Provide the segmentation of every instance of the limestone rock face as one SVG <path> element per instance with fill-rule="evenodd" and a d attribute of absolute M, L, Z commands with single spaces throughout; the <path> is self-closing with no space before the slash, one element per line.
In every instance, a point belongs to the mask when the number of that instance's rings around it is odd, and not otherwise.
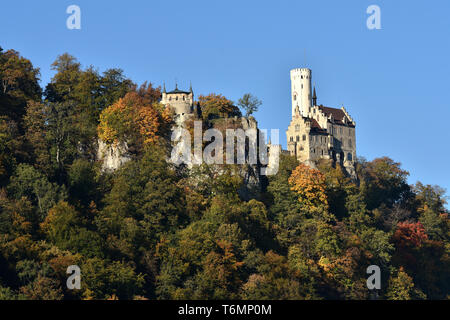
<path fill-rule="evenodd" d="M 116 170 L 131 159 L 131 157 L 128 151 L 128 146 L 126 142 L 121 142 L 111 145 L 107 144 L 100 139 L 98 139 L 97 160 L 102 161 L 102 171 L 112 171 Z"/>
<path fill-rule="evenodd" d="M 238 191 L 240 196 L 243 200 L 258 199 L 267 183 L 267 177 L 262 172 L 269 166 L 260 163 L 250 164 L 246 156 L 246 163 L 242 164 L 236 164 L 237 168 L 237 174 L 243 177 L 243 183 Z M 131 156 L 127 142 L 120 142 L 110 145 L 98 139 L 97 160 L 102 161 L 102 171 L 114 171 L 120 168 L 122 165 L 131 160 Z M 218 122 L 213 126 L 223 132 L 227 128 L 241 129 L 245 130 L 252 129 L 258 130 L 258 125 L 255 119 L 252 117 L 247 118 L 243 117 L 233 117 Z M 192 157 L 190 161 L 185 162 L 175 165 L 181 169 L 192 170 L 195 164 L 201 164 L 203 159 L 197 159 L 192 151 Z M 183 143 L 172 143 L 173 152 L 176 154 L 186 147 Z M 264 144 L 263 146 L 258 146 L 258 148 L 273 149 L 275 146 L 270 147 Z M 217 165 L 216 171 L 220 173 L 222 165 Z M 181 128 L 183 124 L 176 124 L 173 129 Z M 181 137 L 175 133 L 175 142 Z M 171 161 L 169 158 L 167 161 Z"/>

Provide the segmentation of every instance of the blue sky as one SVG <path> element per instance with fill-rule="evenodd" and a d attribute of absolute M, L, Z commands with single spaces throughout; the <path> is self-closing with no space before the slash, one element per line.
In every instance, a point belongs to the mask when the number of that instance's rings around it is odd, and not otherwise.
<path fill-rule="evenodd" d="M 417 1 L 346 0 L 286 1 L 214 1 L 99 1 L 74 0 L 68 1 L 30 1 L 16 0 L 3 3 L 0 10 L 0 45 L 5 49 L 15 49 L 41 69 L 42 86 L 53 76 L 50 66 L 58 54 L 68 52 L 77 57 L 83 66 L 94 65 L 101 71 L 113 67 L 121 67 L 127 76 L 137 83 L 147 80 L 159 86 L 165 81 L 168 89 L 173 87 L 177 78 L 180 88 L 187 88 L 191 80 L 195 94 L 221 93 L 235 101 L 246 92 L 251 92 L 264 101 L 260 111 L 255 114 L 261 128 L 279 128 L 282 145 L 286 145 L 285 131 L 290 121 L 290 69 L 305 66 L 313 69 L 313 83 L 316 87 L 319 103 L 332 107 L 344 105 L 357 123 L 357 154 L 370 160 L 382 156 L 388 156 L 401 163 L 410 173 L 410 183 L 420 181 L 450 189 L 450 125 L 450 61 L 450 4 L 449 0 Z M 73 3 L 81 8 L 81 30 L 66 29 L 66 8 Z M 381 30 L 370 30 L 366 28 L 367 6 L 375 4 L 381 8 Z"/>

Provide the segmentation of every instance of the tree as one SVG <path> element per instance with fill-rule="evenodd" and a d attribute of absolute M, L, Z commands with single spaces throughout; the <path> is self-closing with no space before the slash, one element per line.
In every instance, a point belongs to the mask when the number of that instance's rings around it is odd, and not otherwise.
<path fill-rule="evenodd" d="M 295 170 L 292 173 L 289 179 L 289 184 L 291 185 L 291 189 L 297 193 L 299 201 L 308 212 L 315 212 L 321 209 L 328 210 L 328 202 L 326 194 L 325 176 L 318 170 L 303 164 L 299 164 Z"/>
<path fill-rule="evenodd" d="M 8 186 L 8 192 L 17 199 L 25 197 L 31 201 L 36 207 L 36 217 L 29 222 L 42 222 L 45 218 L 49 209 L 53 207 L 58 201 L 66 198 L 66 193 L 65 188 L 53 183 L 49 182 L 46 176 L 31 166 L 24 164 L 20 164 L 17 168 L 15 173 L 11 178 L 11 182 Z"/>
<path fill-rule="evenodd" d="M 382 203 L 391 208 L 395 203 L 404 204 L 413 197 L 410 187 L 407 182 L 408 172 L 401 169 L 400 164 L 387 157 L 382 157 L 369 162 L 360 161 L 357 166 L 358 176 L 361 182 L 361 191 L 365 196 L 368 210 L 371 210 L 379 207 Z"/>
<path fill-rule="evenodd" d="M 51 80 L 51 81 L 47 86 L 44 93 L 47 100 L 51 102 L 60 102 L 72 100 L 75 89 L 80 79 L 82 73 L 80 64 L 75 57 L 67 53 L 58 56 L 51 66 L 56 73 Z"/>
<path fill-rule="evenodd" d="M 0 116 L 5 115 L 20 124 L 25 111 L 25 107 L 28 100 L 39 101 L 41 98 L 42 91 L 38 83 L 40 72 L 38 68 L 34 68 L 30 60 L 22 57 L 17 51 L 11 50 L 5 52 L 0 48 Z"/>
<path fill-rule="evenodd" d="M 68 101 L 66 102 L 47 102 L 43 104 L 39 103 L 30 103 L 27 108 L 27 113 L 25 117 L 25 122 L 27 126 L 26 137 L 28 142 L 32 148 L 32 153 L 35 157 L 36 166 L 44 172 L 50 177 L 59 181 L 60 183 L 64 181 L 66 168 L 70 165 L 80 152 L 80 132 L 77 128 L 76 121 L 77 116 L 76 111 L 76 107 L 72 102 Z"/>
<path fill-rule="evenodd" d="M 19 129 L 16 123 L 5 116 L 0 116 L 0 187 L 4 187 L 8 182 L 11 175 L 16 167 L 17 163 L 22 162 L 28 157 L 24 147 L 23 137 L 19 134 Z"/>
<path fill-rule="evenodd" d="M 246 114 L 245 113 L 246 118 L 258 110 L 259 106 L 263 103 L 258 98 L 249 93 L 247 93 L 243 95 L 243 97 L 238 100 L 238 106 L 245 110 Z"/>
<path fill-rule="evenodd" d="M 306 298 L 305 297 L 296 274 L 290 267 L 285 257 L 279 255 L 272 251 L 268 251 L 262 258 L 257 268 L 258 272 L 251 275 L 246 283 L 242 287 L 242 299 L 280 299 L 284 300 L 293 299 L 297 300 Z"/>
<path fill-rule="evenodd" d="M 73 162 L 68 171 L 68 187 L 69 195 L 73 203 L 78 203 L 82 205 L 86 210 L 93 201 L 99 200 L 100 196 L 97 189 L 98 187 L 97 174 L 98 176 L 98 170 L 93 163 L 87 160 L 83 159 L 78 159 Z"/>
<path fill-rule="evenodd" d="M 144 276 L 136 271 L 132 264 L 120 261 L 109 261 L 96 258 L 90 258 L 83 261 L 80 266 L 83 271 L 82 283 L 81 287 L 83 292 L 82 294 L 84 299 L 110 299 L 114 297 L 120 300 L 131 300 L 135 296 L 143 293 Z"/>
<path fill-rule="evenodd" d="M 99 234 L 86 228 L 86 223 L 80 213 L 75 210 L 75 208 L 64 201 L 61 201 L 50 210 L 44 221 L 40 224 L 41 230 L 46 236 L 48 240 L 62 250 L 69 250 L 74 252 L 78 252 L 88 257 L 103 256 L 102 252 L 102 241 Z"/>
<path fill-rule="evenodd" d="M 164 150 L 155 146 L 148 149 L 139 161 L 131 161 L 123 166 L 113 181 L 112 191 L 104 198 L 105 207 L 98 214 L 96 218 L 96 224 L 100 232 L 105 238 L 109 237 L 112 241 L 108 241 L 110 254 L 121 257 L 125 256 L 134 259 L 140 259 L 143 253 L 156 245 L 160 237 L 167 233 L 178 229 L 186 223 L 186 215 L 183 209 L 185 202 L 183 193 L 176 183 L 176 174 L 165 160 Z"/>
<path fill-rule="evenodd" d="M 206 96 L 200 95 L 198 98 L 200 105 L 202 109 L 202 116 L 204 120 L 211 120 L 219 118 L 226 118 L 236 116 L 240 116 L 241 114 L 238 108 L 234 106 L 232 101 L 219 94 L 212 93 Z"/>
<path fill-rule="evenodd" d="M 135 148 L 141 149 L 160 140 L 160 138 L 166 134 L 171 120 L 166 111 L 153 101 L 151 96 L 148 95 L 148 91 L 144 91 L 140 94 L 137 92 L 130 92 L 106 109 L 100 115 L 100 122 L 98 128 L 98 137 L 108 144 L 118 143 L 120 141 L 125 141 L 129 145 L 135 146 Z"/>
<path fill-rule="evenodd" d="M 302 206 L 298 199 L 297 193 L 292 190 L 288 182 L 293 170 L 298 166 L 298 162 L 296 158 L 292 156 L 280 154 L 279 170 L 277 174 L 269 177 L 269 184 L 267 188 L 267 193 L 263 198 L 269 208 L 269 216 L 270 220 L 274 221 L 277 238 L 281 245 L 287 249 L 294 241 L 295 243 L 300 235 L 300 229 L 302 221 L 305 217 L 305 211 L 302 211 Z"/>
<path fill-rule="evenodd" d="M 388 286 L 388 290 L 386 296 L 390 300 L 403 300 L 422 299 L 426 299 L 426 296 L 420 290 L 416 289 L 412 278 L 401 268 L 396 275 L 391 275 Z"/>

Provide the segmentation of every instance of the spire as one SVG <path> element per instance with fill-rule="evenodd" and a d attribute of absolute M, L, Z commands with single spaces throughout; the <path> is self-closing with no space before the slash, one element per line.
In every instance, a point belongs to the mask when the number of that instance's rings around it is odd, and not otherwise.
<path fill-rule="evenodd" d="M 165 82 L 163 84 L 163 93 L 166 93 L 166 89 Z"/>
<path fill-rule="evenodd" d="M 313 96 L 313 106 L 317 105 L 317 99 L 315 87 L 314 85 Z"/>
<path fill-rule="evenodd" d="M 177 81 L 176 84 L 175 90 L 178 90 Z"/>
<path fill-rule="evenodd" d="M 190 92 L 192 93 L 193 92 L 192 87 L 192 82 L 190 82 Z"/>

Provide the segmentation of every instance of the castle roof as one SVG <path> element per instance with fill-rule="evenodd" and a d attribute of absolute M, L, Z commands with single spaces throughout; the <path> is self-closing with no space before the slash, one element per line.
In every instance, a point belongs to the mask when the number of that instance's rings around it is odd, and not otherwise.
<path fill-rule="evenodd" d="M 309 119 L 311 122 L 311 130 L 312 132 L 321 133 L 325 133 L 327 132 L 326 129 L 322 128 L 319 124 L 316 119 L 312 118 L 309 118 Z"/>
<path fill-rule="evenodd" d="M 313 128 L 322 129 L 318 123 L 313 117 L 311 120 L 311 128 Z"/>
<path fill-rule="evenodd" d="M 179 90 L 177 87 L 176 89 L 169 92 L 166 93 L 168 94 L 190 94 L 190 92 Z"/>
<path fill-rule="evenodd" d="M 318 106 L 318 107 L 328 118 L 331 114 L 332 115 L 335 123 L 345 125 L 344 119 L 346 116 L 343 110 L 341 109 L 326 107 L 322 105 Z M 353 124 L 349 123 L 348 124 L 349 126 L 353 126 Z"/>
<path fill-rule="evenodd" d="M 188 94 L 192 93 L 192 83 L 190 86 L 190 90 L 189 92 L 181 90 L 178 89 L 178 84 L 176 83 L 175 89 L 169 92 L 166 93 L 169 94 Z M 165 91 L 165 83 L 164 85 L 164 93 Z"/>

